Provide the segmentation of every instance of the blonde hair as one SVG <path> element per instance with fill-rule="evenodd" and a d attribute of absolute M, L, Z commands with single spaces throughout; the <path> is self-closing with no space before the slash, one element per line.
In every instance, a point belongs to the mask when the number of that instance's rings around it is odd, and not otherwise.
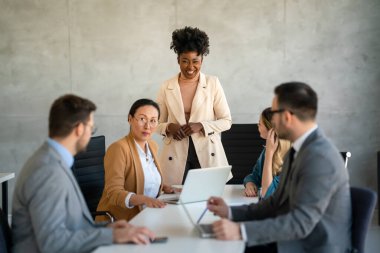
<path fill-rule="evenodd" d="M 273 155 L 272 164 L 272 174 L 273 176 L 277 175 L 281 172 L 283 163 L 283 159 L 286 153 L 287 153 L 291 146 L 291 142 L 287 140 L 283 139 L 279 139 L 278 146 Z M 263 123 L 267 130 L 269 130 L 273 127 L 271 123 L 271 116 L 272 116 L 271 112 L 271 108 L 270 107 L 265 109 L 264 110 L 261 115 L 261 119 Z"/>
<path fill-rule="evenodd" d="M 272 166 L 272 173 L 273 175 L 277 175 L 281 172 L 283 163 L 283 159 L 286 153 L 287 153 L 291 146 L 291 142 L 287 140 L 281 139 L 279 139 L 278 147 L 273 155 Z"/>

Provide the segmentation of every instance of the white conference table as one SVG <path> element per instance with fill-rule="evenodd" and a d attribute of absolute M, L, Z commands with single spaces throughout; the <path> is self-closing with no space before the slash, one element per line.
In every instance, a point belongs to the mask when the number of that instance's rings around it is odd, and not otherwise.
<path fill-rule="evenodd" d="M 146 208 L 130 221 L 131 224 L 138 226 L 145 226 L 152 230 L 158 236 L 167 236 L 169 240 L 165 243 L 161 243 L 146 245 L 135 245 L 131 244 L 119 245 L 112 245 L 100 247 L 92 253 L 107 253 L 111 252 L 116 253 L 122 252 L 135 253 L 153 252 L 152 253 L 185 252 L 193 253 L 198 252 L 205 253 L 218 251 L 218 253 L 229 252 L 239 253 L 244 251 L 245 245 L 243 241 L 222 241 L 214 239 L 208 239 L 200 238 L 198 233 L 189 219 L 181 205 L 169 205 L 161 209 Z M 248 204 L 259 200 L 256 198 L 249 198 L 244 196 L 243 185 L 226 185 L 223 196 L 226 202 L 230 205 L 235 205 Z M 206 202 L 199 202 L 186 204 L 187 208 L 191 214 L 193 221 L 196 222 L 206 206 Z M 215 220 L 220 219 L 208 211 L 203 218 L 201 223 L 210 223 Z"/>

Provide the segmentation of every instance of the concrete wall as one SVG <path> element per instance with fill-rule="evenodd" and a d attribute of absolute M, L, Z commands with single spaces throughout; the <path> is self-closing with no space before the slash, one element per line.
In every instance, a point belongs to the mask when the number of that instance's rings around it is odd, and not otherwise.
<path fill-rule="evenodd" d="M 206 31 L 210 38 L 211 48 L 210 55 L 204 59 L 203 72 L 219 76 L 226 93 L 235 123 L 255 123 L 262 109 L 271 104 L 274 86 L 284 81 L 299 80 L 310 83 L 320 96 L 319 124 L 333 140 L 340 150 L 350 150 L 353 155 L 348 165 L 352 184 L 376 188 L 376 164 L 375 151 L 380 149 L 380 111 L 379 107 L 380 85 L 380 0 L 234 0 L 195 0 L 191 1 L 169 0 L 141 0 L 137 1 L 105 0 L 0 0 L 0 172 L 12 171 L 18 173 L 26 160 L 47 136 L 47 114 L 52 101 L 62 94 L 72 92 L 92 99 L 98 106 L 96 117 L 99 134 L 105 134 L 108 145 L 128 132 L 126 114 L 133 101 L 142 97 L 155 98 L 161 82 L 179 72 L 175 54 L 169 48 L 172 30 L 187 25 L 196 26 Z M 14 180 L 10 184 L 10 195 L 13 191 Z"/>

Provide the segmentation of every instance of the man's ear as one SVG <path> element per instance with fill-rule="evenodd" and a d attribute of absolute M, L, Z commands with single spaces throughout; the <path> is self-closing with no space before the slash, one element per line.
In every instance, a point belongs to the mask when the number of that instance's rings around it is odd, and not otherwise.
<path fill-rule="evenodd" d="M 292 123 L 292 122 L 294 119 L 293 114 L 286 110 L 286 111 L 283 112 L 285 119 L 286 124 L 288 124 Z"/>
<path fill-rule="evenodd" d="M 85 126 L 82 122 L 80 123 L 75 127 L 74 132 L 75 130 L 75 135 L 78 136 L 82 136 L 84 134 Z"/>

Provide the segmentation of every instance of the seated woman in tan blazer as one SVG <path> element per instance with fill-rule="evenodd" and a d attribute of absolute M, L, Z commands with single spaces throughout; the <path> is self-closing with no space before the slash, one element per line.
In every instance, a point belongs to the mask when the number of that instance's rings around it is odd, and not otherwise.
<path fill-rule="evenodd" d="M 133 104 L 128 115 L 128 121 L 130 125 L 130 133 L 124 137 L 110 145 L 106 152 L 104 160 L 105 174 L 105 187 L 100 201 L 97 210 L 105 210 L 109 211 L 114 215 L 116 219 L 124 219 L 129 220 L 141 211 L 143 207 L 163 208 L 166 204 L 156 198 L 162 190 L 166 193 L 172 193 L 175 189 L 169 186 L 164 185 L 162 181 L 162 173 L 158 162 L 157 155 L 158 145 L 151 138 L 158 124 L 160 113 L 158 104 L 150 99 L 140 99 Z M 105 217 L 97 216 L 96 221 L 105 221 Z"/>

